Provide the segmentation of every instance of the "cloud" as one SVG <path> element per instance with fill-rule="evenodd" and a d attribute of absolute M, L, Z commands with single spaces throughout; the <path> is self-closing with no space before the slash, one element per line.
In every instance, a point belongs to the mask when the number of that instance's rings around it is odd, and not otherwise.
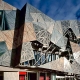
<path fill-rule="evenodd" d="M 26 2 L 27 2 L 41 11 L 45 14 L 52 18 L 52 19 L 57 20 L 62 20 L 69 19 L 67 20 L 78 19 L 75 17 L 80 17 L 80 0 L 3 0 L 7 2 L 8 2 L 13 5 L 15 6 L 19 9 L 21 9 L 24 5 Z"/>

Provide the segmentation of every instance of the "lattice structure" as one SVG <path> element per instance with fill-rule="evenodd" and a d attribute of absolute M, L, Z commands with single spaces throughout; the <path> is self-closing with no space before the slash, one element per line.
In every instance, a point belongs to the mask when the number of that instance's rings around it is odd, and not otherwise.
<path fill-rule="evenodd" d="M 10 66 L 11 56 L 11 50 L 7 50 L 1 57 L 0 55 L 0 65 L 6 66 Z"/>
<path fill-rule="evenodd" d="M 79 38 L 80 36 L 79 28 L 78 25 L 77 20 L 70 20 L 70 27 L 74 33 L 77 38 Z"/>
<path fill-rule="evenodd" d="M 27 43 L 23 43 L 23 45 L 22 45 L 21 58 L 20 61 L 21 63 L 32 59 L 34 59 L 34 53 L 33 53 L 33 49 L 32 50 L 31 43 L 30 42 L 27 42 Z M 2 54 L 0 52 L 1 56 L 0 56 L 0 65 L 3 65 L 3 66 L 10 66 L 10 63 L 11 63 L 11 55 L 12 55 L 12 50 L 7 50 L 5 51 L 5 48 L 4 51 L 2 52 Z M 3 47 L 4 48 L 4 47 Z"/>
<path fill-rule="evenodd" d="M 7 31 L 3 30 L 5 31 L 0 31 L 0 40 L 1 42 L 4 41 L 8 49 L 8 50 L 3 52 L 3 53 L 0 57 L 1 58 L 1 62 L 0 65 L 9 66 L 10 66 L 11 58 L 12 53 L 11 55 L 12 51 L 13 48 L 15 50 L 18 46 L 22 44 L 22 41 L 19 40 L 23 37 L 22 36 L 20 35 L 19 37 L 18 34 L 19 30 L 21 32 L 22 28 L 22 27 L 14 32 L 16 32 L 15 42 L 14 41 L 15 45 L 13 45 L 14 31 L 15 30 L 5 30 Z M 28 60 L 30 60 L 34 58 L 34 55 L 32 47 L 30 42 L 27 41 L 34 40 L 36 39 L 33 28 L 31 23 L 26 23 L 25 26 L 24 31 L 23 38 L 23 42 L 21 56 L 21 62 L 23 62 L 24 60 L 24 62 Z M 6 47 L 3 47 L 4 51 L 5 49 L 4 48 Z M 31 33 L 29 33 L 30 31 L 31 29 Z M 19 38 L 18 40 L 17 38 L 18 35 L 18 39 Z M 16 38 L 17 40 L 19 41 L 16 41 Z M 22 34 L 22 33 L 19 33 L 21 34 Z M 9 52 L 10 50 L 11 52 Z M 26 43 L 27 42 L 29 43 Z"/>
<path fill-rule="evenodd" d="M 80 71 L 79 71 L 76 69 L 80 67 L 79 64 L 80 64 L 79 60 L 80 56 L 79 52 L 80 48 L 78 45 L 78 44 L 73 43 L 74 41 L 74 38 L 72 37 L 76 36 L 75 40 L 80 38 L 80 21 L 71 20 L 63 21 L 55 21 L 50 18 L 44 14 L 43 13 L 32 6 L 28 4 L 26 6 L 25 22 L 20 26 L 16 26 L 20 28 L 16 30 L 14 30 L 16 24 L 15 21 L 17 16 L 16 15 L 16 9 L 10 5 L 6 3 L 1 0 L 0 1 L 0 17 L 2 22 L 0 22 L 0 55 L 0 65 L 6 66 L 10 66 L 11 62 L 12 51 L 14 55 L 14 53 L 19 46 L 22 45 L 21 54 L 20 63 L 34 59 L 35 59 L 33 49 L 33 47 L 30 41 L 35 42 L 34 45 L 35 43 L 38 47 L 38 49 L 40 48 L 42 52 L 42 50 L 44 47 L 45 46 L 47 47 L 45 51 L 44 51 L 46 55 L 39 53 L 38 60 L 36 58 L 36 63 L 39 63 L 39 59 L 42 59 L 43 63 L 42 64 L 44 63 L 44 57 L 46 56 L 45 61 L 48 55 L 49 58 L 48 53 L 48 51 L 51 50 L 53 52 L 55 48 L 55 51 L 59 51 L 59 49 L 66 51 L 66 46 L 68 43 L 68 39 L 69 41 L 72 40 L 73 40 L 73 42 L 71 42 L 71 47 L 73 52 L 74 58 L 74 60 L 72 64 L 65 58 L 64 57 L 51 62 L 45 64 L 38 67 L 40 67 L 55 70 L 61 71 L 65 72 L 76 73 L 80 74 Z M 72 38 L 70 40 L 68 38 L 68 37 L 65 35 L 67 35 Z M 52 44 L 56 45 L 53 47 L 50 45 Z M 76 53 L 78 54 L 77 56 L 75 55 Z M 77 66 L 77 68 L 74 67 Z M 22 32 L 23 29 L 23 34 Z M 57 47 L 58 45 L 58 49 Z M 77 50 L 76 48 L 77 46 Z M 79 43 L 80 41 L 78 42 Z"/>
<path fill-rule="evenodd" d="M 37 40 L 45 46 L 49 46 L 50 41 L 51 37 L 51 34 L 46 30 L 45 30 L 42 28 L 35 24 L 34 23 L 34 28 L 36 35 Z"/>
<path fill-rule="evenodd" d="M 56 21 L 58 22 L 55 22 L 55 28 L 54 26 L 51 38 L 51 42 L 52 42 L 56 45 L 63 49 L 64 51 L 66 48 L 67 43 L 67 39 L 64 35 L 63 37 L 63 32 L 61 24 L 60 26 L 60 21 Z"/>
<path fill-rule="evenodd" d="M 63 34 L 65 35 L 67 30 L 69 29 L 70 23 L 69 21 L 61 21 L 61 25 L 63 30 Z"/>
<path fill-rule="evenodd" d="M 34 54 L 31 44 L 31 42 L 26 42 L 28 43 L 23 43 L 22 47 L 21 56 L 21 60 L 20 61 L 21 63 L 29 60 L 34 59 Z"/>
<path fill-rule="evenodd" d="M 80 21 L 77 21 L 77 25 L 79 28 L 79 33 L 80 31 Z"/>
<path fill-rule="evenodd" d="M 54 25 L 54 21 L 44 14 L 42 13 L 38 10 L 32 6 L 28 4 L 27 3 L 26 10 L 25 22 L 32 22 L 33 24 L 34 30 L 36 34 L 36 40 L 43 44 L 44 45 L 48 45 L 50 41 L 51 37 L 51 35 Z M 37 28 L 36 29 L 36 27 L 37 27 Z M 39 32 L 39 30 L 40 30 L 40 31 Z"/>
<path fill-rule="evenodd" d="M 80 22 L 76 20 L 64 20 L 66 21 L 61 21 L 60 20 L 63 31 L 64 36 L 65 35 L 71 32 L 68 30 L 71 29 L 74 34 L 73 35 L 71 34 L 72 35 L 69 34 L 70 37 L 75 36 L 78 38 L 80 38 L 80 32 L 79 25 L 80 27 Z"/>

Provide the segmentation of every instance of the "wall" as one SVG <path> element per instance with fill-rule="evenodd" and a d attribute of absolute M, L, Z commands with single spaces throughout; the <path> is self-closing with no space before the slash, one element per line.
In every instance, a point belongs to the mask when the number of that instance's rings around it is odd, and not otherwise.
<path fill-rule="evenodd" d="M 4 80 L 19 80 L 19 72 L 4 72 Z"/>
<path fill-rule="evenodd" d="M 55 74 L 51 74 L 51 80 L 56 80 L 56 75 Z"/>

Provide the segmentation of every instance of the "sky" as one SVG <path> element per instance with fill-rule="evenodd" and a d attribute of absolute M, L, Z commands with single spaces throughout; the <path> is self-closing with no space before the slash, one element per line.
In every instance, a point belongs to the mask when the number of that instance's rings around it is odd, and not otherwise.
<path fill-rule="evenodd" d="M 57 20 L 78 20 L 76 19 L 80 20 L 80 0 L 3 0 L 6 2 L 21 10 L 23 6 L 27 3 L 28 3 L 35 7 L 41 11 L 45 14 L 52 18 L 52 19 Z"/>

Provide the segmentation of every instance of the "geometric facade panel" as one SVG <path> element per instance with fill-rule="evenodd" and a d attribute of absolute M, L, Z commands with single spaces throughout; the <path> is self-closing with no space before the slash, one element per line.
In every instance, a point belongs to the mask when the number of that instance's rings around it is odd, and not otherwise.
<path fill-rule="evenodd" d="M 25 19 L 25 23 L 31 22 L 33 25 L 34 30 L 36 35 L 36 40 L 43 44 L 44 45 L 48 45 L 50 41 L 52 32 L 54 25 L 54 20 L 53 20 L 47 16 L 37 9 L 32 6 L 28 4 L 26 6 L 26 12 Z"/>
<path fill-rule="evenodd" d="M 21 53 L 21 60 L 20 61 L 21 63 L 29 60 L 34 59 L 34 54 L 33 49 L 31 45 L 31 42 L 26 42 L 28 43 L 23 43 Z"/>
<path fill-rule="evenodd" d="M 5 41 L 1 41 L 0 44 L 0 57 L 2 55 L 8 50 L 6 45 Z"/>
<path fill-rule="evenodd" d="M 11 50 L 7 50 L 4 54 L 0 56 L 0 65 L 6 66 L 10 66 L 11 56 Z"/>
<path fill-rule="evenodd" d="M 80 27 L 80 22 L 76 20 L 64 20 L 66 21 L 62 20 L 64 21 L 58 21 L 62 23 L 61 24 L 63 31 L 64 36 L 67 32 L 69 28 L 70 29 L 71 29 L 77 38 L 80 38 L 80 32 L 79 25 Z M 69 34 L 69 36 L 70 36 L 70 35 Z"/>
<path fill-rule="evenodd" d="M 5 10 L 0 10 L 0 30 L 13 30 L 15 27 L 16 14 L 16 10 L 7 10 L 3 11 Z"/>
<path fill-rule="evenodd" d="M 75 60 L 71 65 L 72 69 L 74 74 L 80 74 L 80 64 L 78 64 Z"/>
<path fill-rule="evenodd" d="M 42 46 L 47 46 L 47 48 L 50 48 L 46 51 L 53 50 L 51 45 L 51 47 L 49 47 L 51 41 L 53 43 L 59 47 L 63 50 L 66 50 L 66 46 L 68 43 L 68 39 L 66 34 L 68 34 L 70 38 L 73 34 L 69 35 L 68 32 L 69 29 L 74 33 L 77 38 L 80 38 L 80 22 L 78 21 L 72 20 L 74 21 L 69 20 L 65 21 L 55 21 L 51 19 L 51 18 L 47 16 L 37 9 L 32 6 L 28 4 L 26 6 L 26 13 L 24 17 L 25 17 L 25 21 L 21 27 L 19 26 L 16 27 L 20 27 L 16 30 L 15 31 L 16 19 L 16 8 L 15 8 L 10 5 L 6 3 L 1 0 L 0 1 L 0 65 L 6 66 L 10 66 L 11 62 L 13 56 L 12 55 L 16 56 L 16 53 L 19 51 L 16 49 L 20 49 L 22 43 L 21 55 L 20 58 L 20 63 L 22 63 L 29 60 L 35 59 L 35 56 L 33 50 L 33 46 L 35 46 L 35 44 L 32 45 L 31 41 L 33 41 L 34 44 L 34 40 L 37 44 L 37 41 L 44 45 Z M 79 68 L 80 66 L 79 67 L 80 61 L 79 63 L 80 55 L 80 48 L 78 44 L 71 42 L 70 43 L 71 45 L 74 58 L 74 60 L 72 64 L 64 57 L 62 57 L 58 59 L 48 63 L 38 66 L 38 67 L 50 69 L 65 72 L 76 73 L 80 73 L 77 68 Z M 44 59 L 45 55 L 42 57 L 41 62 L 42 60 L 44 61 L 45 57 Z M 41 56 L 39 52 L 39 57 Z M 23 29 L 23 34 L 22 32 Z M 40 47 L 41 47 L 41 45 L 39 46 Z M 57 50 L 56 48 L 55 51 Z M 13 51 L 13 55 L 12 53 Z"/>
<path fill-rule="evenodd" d="M 61 21 L 61 24 L 63 31 L 64 36 L 65 34 L 69 28 L 70 24 L 70 22 L 68 21 Z"/>
<path fill-rule="evenodd" d="M 80 38 L 79 26 L 77 22 L 77 20 L 70 20 L 70 27 L 73 31 L 77 38 Z"/>
<path fill-rule="evenodd" d="M 16 10 L 11 10 L 13 11 L 7 10 L 5 12 L 4 10 L 5 18 L 6 20 L 5 21 L 7 20 L 6 24 L 8 28 L 8 30 L 13 30 L 15 27 L 16 13 Z"/>
<path fill-rule="evenodd" d="M 22 24 L 25 26 L 16 26 L 20 28 L 16 30 L 15 31 L 16 17 L 16 8 L 15 8 L 12 6 L 1 0 L 0 1 L 0 65 L 6 66 L 10 66 L 11 62 L 13 55 L 12 57 L 12 52 L 16 54 L 19 51 L 15 49 L 19 49 L 21 47 L 20 45 L 22 44 L 21 54 L 20 59 L 20 63 L 34 59 L 36 60 L 34 61 L 29 62 L 30 65 L 36 61 L 37 62 L 37 63 L 39 62 L 42 64 L 42 63 L 47 56 L 47 55 L 43 54 L 43 56 L 42 57 L 40 53 L 44 53 L 42 52 L 38 52 L 39 51 L 32 52 L 34 51 L 33 47 L 35 47 L 35 44 L 32 45 L 31 41 L 36 42 L 37 44 L 37 40 L 39 42 L 48 48 L 47 51 L 52 50 L 53 47 L 51 46 L 50 48 L 50 42 L 51 42 L 61 48 L 62 52 L 63 51 L 65 51 L 67 46 L 69 42 L 67 41 L 70 41 L 70 48 L 72 48 L 73 55 L 74 59 L 72 63 L 71 63 L 64 57 L 60 57 L 59 59 L 52 61 L 52 56 L 53 54 L 48 55 L 50 62 L 44 64 L 37 67 L 44 68 L 59 71 L 63 72 L 67 72 L 76 74 L 80 74 L 80 47 L 78 43 L 74 43 L 69 40 L 68 38 L 69 36 L 69 38 L 73 36 L 77 38 L 78 40 L 80 37 L 80 21 L 75 20 L 57 21 L 52 20 L 52 19 L 44 14 L 40 11 L 29 4 L 26 5 L 26 7 L 25 22 Z M 56 47 L 54 51 L 55 54 L 57 53 L 55 51 L 58 51 Z M 41 57 L 40 61 L 37 61 Z M 40 51 L 43 49 L 41 48 L 40 48 Z M 60 55 L 60 56 L 64 56 L 65 55 Z M 71 34 L 70 36 L 70 32 L 72 32 Z M 22 29 L 23 30 L 23 34 L 22 31 Z M 41 45 L 38 46 L 41 47 Z M 66 52 L 62 53 L 64 54 Z M 46 59 L 45 62 L 47 61 Z M 24 31 L 23 29 L 24 28 Z M 34 54 L 35 53 L 35 56 Z"/>
<path fill-rule="evenodd" d="M 73 53 L 74 58 L 76 62 L 80 65 L 80 51 Z"/>
<path fill-rule="evenodd" d="M 0 0 L 0 10 L 16 10 L 16 8 L 7 3 L 2 0 Z"/>
<path fill-rule="evenodd" d="M 79 31 L 80 34 L 80 21 L 78 20 L 77 19 L 77 24 Z"/>
<path fill-rule="evenodd" d="M 62 24 L 58 21 L 56 21 L 55 24 L 55 26 L 54 26 L 51 38 L 51 42 L 52 42 L 56 45 L 60 47 L 61 49 L 65 50 L 66 48 L 67 43 L 67 39 L 64 35 L 63 37 L 63 31 L 61 25 Z"/>
<path fill-rule="evenodd" d="M 25 23 L 23 35 L 23 42 L 27 42 L 36 40 L 36 36 L 33 26 L 34 25 L 30 22 L 26 22 L 28 23 Z"/>
<path fill-rule="evenodd" d="M 52 61 L 45 64 L 39 66 L 39 67 L 49 69 L 61 71 L 64 71 L 64 60 L 62 59 L 59 59 Z"/>
<path fill-rule="evenodd" d="M 21 63 L 32 59 L 34 59 L 34 53 L 30 42 L 24 43 L 22 44 L 22 49 L 21 49 L 21 58 L 20 58 L 20 61 Z M 11 63 L 11 55 L 12 55 L 12 50 L 6 50 L 6 51 L 4 50 L 4 52 L 2 52 L 0 51 L 0 54 L 1 54 L 0 56 L 0 65 L 3 65 L 3 66 L 10 66 Z M 3 47 L 3 48 L 5 48 Z M 0 49 L 2 49 L 0 48 Z M 2 53 L 2 54 L 1 53 Z"/>
<path fill-rule="evenodd" d="M 80 47 L 79 44 L 75 43 L 74 43 L 70 41 L 70 42 L 72 49 L 73 53 L 79 52 L 80 51 Z"/>
<path fill-rule="evenodd" d="M 60 71 L 64 72 L 68 72 L 72 73 L 72 71 L 71 66 L 69 62 L 65 57 L 61 57 L 61 58 L 48 63 L 38 66 L 38 67 L 50 69 Z"/>
<path fill-rule="evenodd" d="M 46 30 L 35 24 L 33 24 L 34 29 L 36 34 L 37 41 L 38 41 L 44 45 L 48 46 L 50 42 L 51 36 L 51 34 Z"/>
<path fill-rule="evenodd" d="M 2 35 L 1 33 L 0 36 L 2 36 L 2 37 L 6 43 L 7 46 L 9 50 L 11 50 L 13 45 L 13 43 L 14 31 L 12 30 L 5 30 L 7 31 L 2 31 Z"/>
<path fill-rule="evenodd" d="M 4 30 L 4 31 L 0 31 L 0 41 L 5 41 L 6 42 L 6 44 L 9 50 L 11 50 L 12 48 L 14 49 L 14 48 L 18 47 L 22 42 L 20 42 L 21 35 L 20 36 L 18 36 L 18 38 L 17 37 L 15 37 L 15 42 L 14 42 L 15 44 L 13 46 L 14 30 Z M 35 32 L 34 32 L 33 25 L 31 23 L 25 23 L 24 32 L 23 32 L 23 42 L 29 42 L 30 41 L 36 40 L 36 35 L 35 35 Z M 18 34 L 18 31 L 20 31 L 20 34 L 22 34 L 21 31 L 22 30 L 22 27 L 20 29 L 15 31 L 15 34 Z M 19 38 L 18 42 L 17 42 L 17 39 Z M 17 35 L 16 35 L 17 36 Z M 17 44 L 16 44 L 17 43 Z"/>

